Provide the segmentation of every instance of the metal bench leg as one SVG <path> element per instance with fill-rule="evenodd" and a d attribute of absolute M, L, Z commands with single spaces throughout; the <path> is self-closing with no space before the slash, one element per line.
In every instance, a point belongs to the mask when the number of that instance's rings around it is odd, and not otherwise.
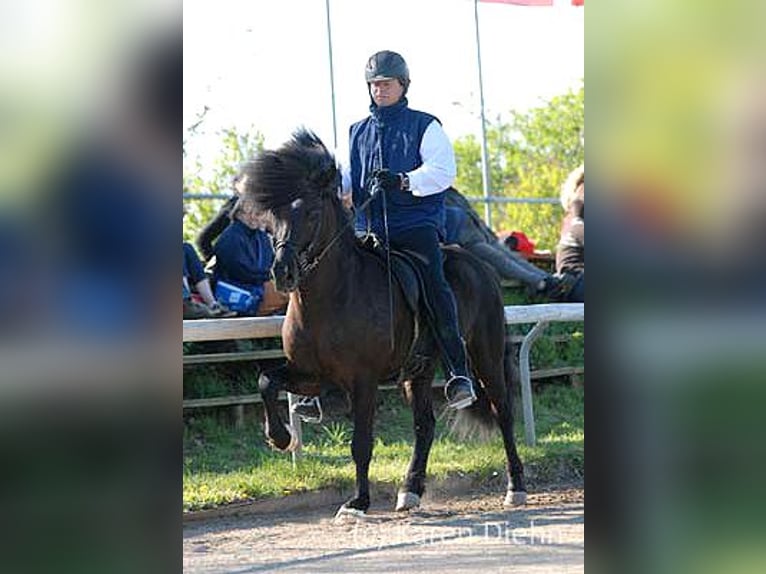
<path fill-rule="evenodd" d="M 297 436 L 298 442 L 298 446 L 292 453 L 292 457 L 293 467 L 295 467 L 297 459 L 301 458 L 302 452 L 302 432 L 301 419 L 297 414 L 293 412 L 293 406 L 296 401 L 296 395 L 288 392 L 287 394 L 288 404 L 289 422 Z"/>
<path fill-rule="evenodd" d="M 519 354 L 519 360 L 521 383 L 521 390 L 525 431 L 525 441 L 528 446 L 534 446 L 536 442 L 535 425 L 534 417 L 529 359 L 531 347 L 534 342 L 548 325 L 548 321 L 540 321 L 529 331 L 522 342 Z"/>

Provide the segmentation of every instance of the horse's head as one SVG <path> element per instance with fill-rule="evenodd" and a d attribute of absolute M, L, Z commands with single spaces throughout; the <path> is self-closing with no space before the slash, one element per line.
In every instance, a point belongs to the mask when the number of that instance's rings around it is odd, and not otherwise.
<path fill-rule="evenodd" d="M 297 289 L 303 276 L 309 271 L 312 262 L 321 249 L 322 213 L 322 202 L 310 201 L 300 198 L 287 205 L 271 211 L 275 255 L 272 272 L 276 288 L 281 291 L 288 292 Z"/>
<path fill-rule="evenodd" d="M 337 170 L 334 158 L 317 136 L 303 128 L 293 135 L 292 139 L 277 150 L 265 151 L 244 167 L 243 174 L 246 178 L 244 189 L 245 196 L 252 199 L 262 214 L 262 221 L 272 236 L 275 254 L 272 272 L 276 288 L 286 293 L 297 289 L 303 277 L 309 270 L 325 244 L 328 230 L 323 227 L 325 199 L 335 197 L 337 186 Z"/>

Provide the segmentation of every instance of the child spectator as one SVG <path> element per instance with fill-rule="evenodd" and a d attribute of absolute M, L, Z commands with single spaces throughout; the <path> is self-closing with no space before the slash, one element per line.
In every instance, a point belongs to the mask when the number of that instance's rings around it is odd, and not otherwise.
<path fill-rule="evenodd" d="M 277 291 L 269 277 L 274 257 L 271 239 L 267 233 L 262 229 L 252 202 L 241 197 L 233 211 L 232 221 L 219 237 L 213 248 L 216 261 L 214 272 L 215 282 L 225 282 L 248 292 L 252 296 L 249 304 L 245 309 L 239 310 L 240 314 L 253 316 L 260 315 L 268 315 L 278 311 L 283 311 L 289 299 L 287 295 Z"/>

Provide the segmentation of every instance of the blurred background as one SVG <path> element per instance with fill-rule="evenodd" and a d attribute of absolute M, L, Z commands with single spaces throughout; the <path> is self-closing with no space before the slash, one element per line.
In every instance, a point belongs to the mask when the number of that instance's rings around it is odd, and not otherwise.
<path fill-rule="evenodd" d="M 3 511 L 0 571 L 114 572 L 165 571 L 180 568 L 180 521 L 176 519 L 180 501 L 181 309 L 178 300 L 177 244 L 181 231 L 182 30 L 180 1 L 105 2 L 34 0 L 22 3 L 6 2 L 0 6 L 0 457 L 3 461 L 0 488 Z"/>
<path fill-rule="evenodd" d="M 175 249 L 181 231 L 182 103 L 181 3 L 176 1 L 106 2 L 34 0 L 0 6 L 0 444 L 4 469 L 1 477 L 4 571 L 128 572 L 178 569 L 180 552 L 181 424 L 181 329 Z M 766 316 L 763 250 L 766 208 L 766 3 L 750 1 L 646 0 L 639 2 L 589 0 L 586 17 L 587 138 L 591 188 L 589 336 L 587 564 L 604 572 L 764 572 L 763 517 Z"/>
<path fill-rule="evenodd" d="M 601 571 L 680 572 L 757 572 L 766 568 L 760 487 L 766 477 L 763 427 L 766 333 L 764 234 L 766 219 L 766 41 L 761 29 L 766 17 L 766 4 L 748 1 L 716 2 L 647 0 L 642 2 L 589 2 L 586 25 L 587 143 L 591 203 L 589 232 L 591 277 L 588 295 L 587 325 L 591 340 L 587 360 L 591 374 L 586 408 L 588 487 L 586 564 Z"/>

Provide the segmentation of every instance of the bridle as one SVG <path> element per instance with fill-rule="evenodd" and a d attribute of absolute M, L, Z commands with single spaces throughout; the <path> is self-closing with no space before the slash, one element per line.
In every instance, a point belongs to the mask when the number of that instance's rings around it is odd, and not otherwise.
<path fill-rule="evenodd" d="M 301 251 L 298 250 L 294 242 L 288 237 L 284 239 L 273 238 L 273 248 L 275 253 L 281 249 L 288 249 L 295 254 L 300 274 L 298 281 L 299 282 L 312 273 L 334 245 L 346 231 L 346 230 L 354 225 L 355 221 L 352 216 L 348 221 L 341 226 L 333 237 L 327 243 L 316 256 L 311 257 L 310 254 L 316 243 L 321 235 L 322 227 L 322 222 L 321 218 L 315 229 L 311 239 Z M 361 211 L 365 209 L 374 198 L 373 194 L 369 196 L 356 210 Z M 325 208 L 325 198 L 321 198 L 322 212 Z"/>

